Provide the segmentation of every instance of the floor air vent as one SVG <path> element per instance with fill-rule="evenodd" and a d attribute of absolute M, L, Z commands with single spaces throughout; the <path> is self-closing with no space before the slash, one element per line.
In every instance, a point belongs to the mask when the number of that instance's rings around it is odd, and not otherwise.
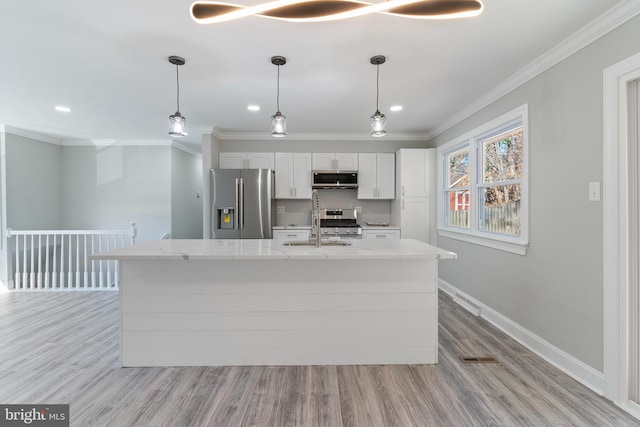
<path fill-rule="evenodd" d="M 464 363 L 499 363 L 498 360 L 493 357 L 489 356 L 459 356 L 460 360 Z"/>

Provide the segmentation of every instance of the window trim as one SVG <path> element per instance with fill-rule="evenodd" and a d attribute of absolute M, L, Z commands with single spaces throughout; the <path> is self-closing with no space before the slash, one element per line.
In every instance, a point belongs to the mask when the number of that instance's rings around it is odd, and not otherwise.
<path fill-rule="evenodd" d="M 442 145 L 437 148 L 438 157 L 437 227 L 439 235 L 445 237 L 521 255 L 526 255 L 529 243 L 529 196 L 528 192 L 529 176 L 529 142 L 528 105 L 525 104 L 494 119 Z M 478 226 L 479 209 L 477 208 L 478 200 L 478 189 L 485 186 L 480 180 L 481 172 L 478 166 L 480 159 L 478 150 L 482 150 L 482 139 L 489 133 L 498 132 L 517 123 L 521 123 L 523 130 L 523 158 L 521 187 L 520 236 L 512 236 L 484 231 L 480 230 Z M 469 191 L 470 204 L 469 217 L 469 228 L 462 228 L 449 226 L 444 223 L 445 215 L 446 192 L 452 190 L 445 187 L 447 181 L 445 175 L 448 170 L 446 163 L 448 155 L 465 147 L 469 147 L 470 180 Z"/>

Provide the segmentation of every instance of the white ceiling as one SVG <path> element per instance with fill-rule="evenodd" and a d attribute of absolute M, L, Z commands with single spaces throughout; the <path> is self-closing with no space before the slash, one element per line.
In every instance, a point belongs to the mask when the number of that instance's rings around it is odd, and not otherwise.
<path fill-rule="evenodd" d="M 199 144 L 202 132 L 216 127 L 221 133 L 270 133 L 270 117 L 275 111 L 277 67 L 269 62 L 272 55 L 284 55 L 288 62 L 281 69 L 280 111 L 287 116 L 288 134 L 329 133 L 367 135 L 370 115 L 375 111 L 375 66 L 369 63 L 371 55 L 383 54 L 388 61 L 380 67 L 380 111 L 387 115 L 387 135 L 424 136 L 518 71 L 619 3 L 619 0 L 484 0 L 485 11 L 479 17 L 448 21 L 407 19 L 379 14 L 325 23 L 293 23 L 255 16 L 219 24 L 197 25 L 189 16 L 191 0 L 112 0 L 99 2 L 83 0 L 1 0 L 0 5 L 0 46 L 4 59 L 0 61 L 0 124 L 45 134 L 58 139 L 85 139 L 168 140 L 167 117 L 176 111 L 175 67 L 166 60 L 169 55 L 183 56 L 187 63 L 180 68 L 180 111 L 187 118 L 188 142 Z M 53 106 L 61 104 L 72 108 L 72 113 L 56 113 Z M 258 113 L 246 110 L 249 103 L 261 106 Z M 259 0 L 237 0 L 236 4 L 253 5 Z M 388 111 L 395 103 L 405 107 L 401 112 Z"/>

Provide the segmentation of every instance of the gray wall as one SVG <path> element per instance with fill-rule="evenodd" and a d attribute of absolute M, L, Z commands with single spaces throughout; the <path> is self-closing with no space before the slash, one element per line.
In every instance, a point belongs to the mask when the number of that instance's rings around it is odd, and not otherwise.
<path fill-rule="evenodd" d="M 202 158 L 173 147 L 172 146 L 171 151 L 171 234 L 174 239 L 202 238 L 203 229 L 202 176 Z"/>
<path fill-rule="evenodd" d="M 530 247 L 525 257 L 440 237 L 437 245 L 458 253 L 458 261 L 441 263 L 439 271 L 441 278 L 600 372 L 603 368 L 603 203 L 588 201 L 588 182 L 602 181 L 603 129 L 603 70 L 639 51 L 640 17 L 636 17 L 437 137 L 428 143 L 432 146 L 440 145 L 525 103 L 529 104 L 530 202 Z"/>
<path fill-rule="evenodd" d="M 61 175 L 60 164 L 62 148 L 60 146 L 6 133 L 6 189 L 7 227 L 17 229 L 58 229 L 62 226 L 61 215 Z"/>
<path fill-rule="evenodd" d="M 96 147 L 78 146 L 63 147 L 61 167 L 63 191 L 62 196 L 62 222 L 65 229 L 126 229 L 133 220 L 138 224 L 138 241 L 156 240 L 166 233 L 171 233 L 171 148 L 167 146 L 126 146 L 113 145 Z"/>

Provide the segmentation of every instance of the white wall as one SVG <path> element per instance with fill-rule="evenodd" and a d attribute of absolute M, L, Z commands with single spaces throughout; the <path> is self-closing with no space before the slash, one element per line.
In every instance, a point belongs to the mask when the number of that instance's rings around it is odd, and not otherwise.
<path fill-rule="evenodd" d="M 599 372 L 603 370 L 603 203 L 588 201 L 588 183 L 603 180 L 602 154 L 603 120 L 603 69 L 639 51 L 640 17 L 636 17 L 437 137 L 429 144 L 437 146 L 525 103 L 529 104 L 530 146 L 530 247 L 525 257 L 441 237 L 437 239 L 439 246 L 458 253 L 459 260 L 440 264 L 439 272 L 442 279 L 483 303 L 560 349 Z"/>
<path fill-rule="evenodd" d="M 160 238 L 163 234 L 171 232 L 171 149 L 168 145 L 160 146 L 132 146 L 111 145 L 94 147 L 86 146 L 75 146 L 63 147 L 61 167 L 62 177 L 62 227 L 73 229 L 127 229 L 131 220 L 138 224 L 138 241 L 155 240 Z"/>
<path fill-rule="evenodd" d="M 171 237 L 175 239 L 202 238 L 203 228 L 203 212 L 202 193 L 203 189 L 202 174 L 202 158 L 173 147 L 171 151 Z"/>
<path fill-rule="evenodd" d="M 62 154 L 60 146 L 24 137 L 6 133 L 6 189 L 7 227 L 17 229 L 57 229 L 61 227 L 61 172 L 60 163 Z"/>

